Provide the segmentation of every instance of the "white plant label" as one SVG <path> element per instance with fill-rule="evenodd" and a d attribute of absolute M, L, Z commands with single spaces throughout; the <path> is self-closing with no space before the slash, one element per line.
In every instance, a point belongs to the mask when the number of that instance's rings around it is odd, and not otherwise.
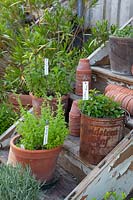
<path fill-rule="evenodd" d="M 20 146 L 21 149 L 25 149 L 24 145 L 22 143 Z"/>
<path fill-rule="evenodd" d="M 83 81 L 83 86 L 82 84 L 83 90 L 83 100 L 88 100 L 89 96 L 89 82 L 87 81 Z"/>
<path fill-rule="evenodd" d="M 48 142 L 48 134 L 49 126 L 47 125 L 46 124 L 44 132 L 44 136 L 43 145 L 46 145 Z"/>
<path fill-rule="evenodd" d="M 44 75 L 48 75 L 49 73 L 49 62 L 48 58 L 45 58 L 44 61 Z"/>

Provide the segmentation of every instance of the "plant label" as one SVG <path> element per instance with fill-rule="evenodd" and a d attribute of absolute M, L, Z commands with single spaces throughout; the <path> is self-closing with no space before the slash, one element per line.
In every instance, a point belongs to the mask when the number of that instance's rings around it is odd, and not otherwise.
<path fill-rule="evenodd" d="M 20 146 L 21 149 L 25 149 L 24 145 L 22 143 Z"/>
<path fill-rule="evenodd" d="M 82 84 L 83 90 L 83 100 L 88 100 L 89 96 L 89 82 L 87 81 L 83 81 L 83 86 Z"/>
<path fill-rule="evenodd" d="M 49 62 L 48 58 L 45 58 L 44 61 L 44 75 L 48 75 L 49 73 Z"/>
<path fill-rule="evenodd" d="M 49 126 L 47 125 L 46 124 L 44 132 L 44 136 L 43 145 L 46 145 L 48 142 L 48 134 Z"/>

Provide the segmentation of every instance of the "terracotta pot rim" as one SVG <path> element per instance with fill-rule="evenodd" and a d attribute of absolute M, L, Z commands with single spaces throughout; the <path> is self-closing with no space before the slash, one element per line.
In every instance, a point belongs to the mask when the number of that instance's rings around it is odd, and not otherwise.
<path fill-rule="evenodd" d="M 106 121 L 104 122 L 109 121 L 115 121 L 119 120 L 124 119 L 125 116 L 124 115 L 118 118 L 103 118 L 91 117 L 82 113 L 81 112 L 81 116 L 87 117 L 93 121 Z"/>
<path fill-rule="evenodd" d="M 111 38 L 119 40 L 126 40 L 133 41 L 133 38 L 125 37 L 113 36 L 114 35 L 110 36 L 109 35 L 109 40 Z"/>
<path fill-rule="evenodd" d="M 29 150 L 20 148 L 15 145 L 14 142 L 17 138 L 20 138 L 20 135 L 17 135 L 13 137 L 10 142 L 10 146 L 11 146 L 18 151 L 25 152 L 32 154 L 37 153 L 35 154 L 40 154 L 45 152 L 49 152 L 50 153 L 54 151 L 58 150 L 62 148 L 62 145 L 59 146 L 51 149 L 45 150 L 47 149 L 41 150 Z"/>
<path fill-rule="evenodd" d="M 38 99 L 43 100 L 47 98 L 44 97 L 38 97 L 34 95 L 34 94 L 30 92 L 29 95 L 34 99 Z M 70 96 L 69 92 L 68 94 L 63 95 L 60 97 L 64 99 Z M 58 98 L 54 97 L 50 100 L 56 100 Z"/>

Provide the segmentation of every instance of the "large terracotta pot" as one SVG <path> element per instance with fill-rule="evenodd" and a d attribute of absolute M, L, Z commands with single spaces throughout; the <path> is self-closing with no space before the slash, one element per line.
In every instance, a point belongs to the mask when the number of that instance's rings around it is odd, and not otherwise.
<path fill-rule="evenodd" d="M 30 95 L 18 94 L 16 94 L 10 93 L 8 97 L 9 102 L 13 105 L 15 111 L 18 111 L 19 110 L 19 106 L 18 99 L 19 98 L 22 105 L 24 107 L 28 109 L 30 109 L 32 106 L 32 99 Z"/>
<path fill-rule="evenodd" d="M 79 63 L 76 70 L 76 85 L 75 94 L 80 95 L 78 96 L 82 96 L 83 92 L 82 86 L 83 82 L 84 81 L 88 81 L 89 83 L 89 88 L 91 88 L 91 70 L 89 62 L 90 61 L 86 58 L 82 58 L 84 59 L 81 59 L 80 58 Z"/>
<path fill-rule="evenodd" d="M 45 103 L 46 99 L 44 98 L 39 98 L 35 96 L 30 93 L 31 99 L 32 97 L 32 102 L 33 110 L 35 114 L 40 115 L 41 113 L 41 107 L 44 101 Z M 67 118 L 68 110 L 68 106 L 69 94 L 67 95 L 63 95 L 62 98 L 62 102 L 65 115 L 65 118 Z M 48 101 L 50 105 L 52 110 L 55 111 L 57 107 L 57 98 L 53 98 L 52 100 L 46 100 Z"/>
<path fill-rule="evenodd" d="M 124 117 L 121 117 L 116 119 L 112 119 L 96 118 L 89 117 L 83 114 L 81 114 L 81 118 L 80 135 L 80 155 L 82 159 L 88 163 L 96 165 L 115 147 L 122 138 L 123 136 L 124 121 Z"/>
<path fill-rule="evenodd" d="M 55 170 L 58 157 L 62 147 L 60 145 L 59 147 L 48 150 L 27 150 L 20 148 L 15 145 L 16 140 L 18 140 L 20 136 L 16 136 L 11 140 L 10 145 L 10 150 L 8 160 L 8 164 L 15 165 L 18 163 L 22 164 L 22 166 L 24 166 L 28 165 L 31 169 L 32 172 L 35 176 L 37 180 L 44 181 L 50 181 L 53 177 Z"/>
<path fill-rule="evenodd" d="M 78 107 L 78 101 L 76 100 L 74 101 L 73 101 L 71 109 L 69 113 L 69 127 L 70 135 L 76 136 L 79 137 L 80 135 L 80 121 L 81 115 L 80 111 Z"/>

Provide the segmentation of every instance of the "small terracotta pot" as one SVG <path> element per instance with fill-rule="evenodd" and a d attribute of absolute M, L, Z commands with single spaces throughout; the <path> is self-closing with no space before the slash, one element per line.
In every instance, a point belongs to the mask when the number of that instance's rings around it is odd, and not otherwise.
<path fill-rule="evenodd" d="M 8 160 L 8 164 L 10 164 L 14 166 L 18 163 L 22 164 L 22 166 L 24 166 L 28 165 L 31 169 L 32 173 L 35 175 L 36 179 L 42 181 L 42 182 L 46 181 L 50 181 L 53 177 L 55 170 L 57 161 L 59 154 L 61 151 L 62 147 L 60 145 L 59 147 L 48 150 L 28 150 L 22 149 L 16 146 L 15 144 L 16 140 L 18 140 L 20 136 L 15 136 L 15 137 L 11 139 L 10 146 L 10 150 Z"/>
<path fill-rule="evenodd" d="M 105 95 L 109 97 L 110 98 L 114 99 L 117 93 L 116 90 L 112 90 L 108 91 Z"/>
<path fill-rule="evenodd" d="M 83 81 L 88 81 L 89 83 L 89 88 L 91 88 L 91 70 L 89 62 L 90 61 L 86 58 L 82 58 L 84 59 L 80 59 L 79 62 L 78 67 L 77 65 L 76 76 L 76 85 L 75 94 L 80 95 L 78 96 L 82 96 L 83 91 L 82 87 L 83 87 L 82 85 Z"/>
<path fill-rule="evenodd" d="M 10 93 L 8 97 L 9 102 L 13 105 L 15 111 L 19 111 L 19 107 L 18 98 L 20 99 L 22 106 L 28 109 L 30 109 L 32 106 L 32 99 L 30 95 L 16 94 L 16 95 L 12 93 Z"/>
<path fill-rule="evenodd" d="M 107 85 L 105 89 L 105 93 L 107 93 L 109 91 L 115 90 L 119 91 L 124 87 L 112 84 L 108 84 L 110 85 Z"/>
<path fill-rule="evenodd" d="M 129 113 L 133 116 L 133 95 L 130 100 L 129 100 L 126 108 Z"/>
<path fill-rule="evenodd" d="M 121 104 L 123 101 L 127 96 L 127 94 L 122 94 L 124 93 L 120 92 L 117 94 L 116 95 L 114 99 L 114 101 L 119 102 Z"/>
<path fill-rule="evenodd" d="M 78 107 L 78 101 L 76 100 L 74 101 L 73 101 L 71 109 L 69 113 L 69 127 L 70 135 L 76 136 L 79 137 L 80 135 L 80 121 L 81 115 L 80 111 Z"/>
<path fill-rule="evenodd" d="M 36 97 L 30 93 L 30 95 L 32 99 L 32 104 L 34 113 L 38 115 L 38 116 L 41 115 L 41 107 L 43 103 L 43 102 L 48 101 L 52 110 L 55 111 L 56 111 L 57 107 L 57 100 L 58 99 L 54 98 L 51 100 L 47 100 L 44 98 L 40 98 Z M 70 97 L 69 93 L 68 95 L 63 95 L 62 98 L 62 102 L 65 115 L 66 119 L 67 118 L 68 106 L 69 95 Z"/>

